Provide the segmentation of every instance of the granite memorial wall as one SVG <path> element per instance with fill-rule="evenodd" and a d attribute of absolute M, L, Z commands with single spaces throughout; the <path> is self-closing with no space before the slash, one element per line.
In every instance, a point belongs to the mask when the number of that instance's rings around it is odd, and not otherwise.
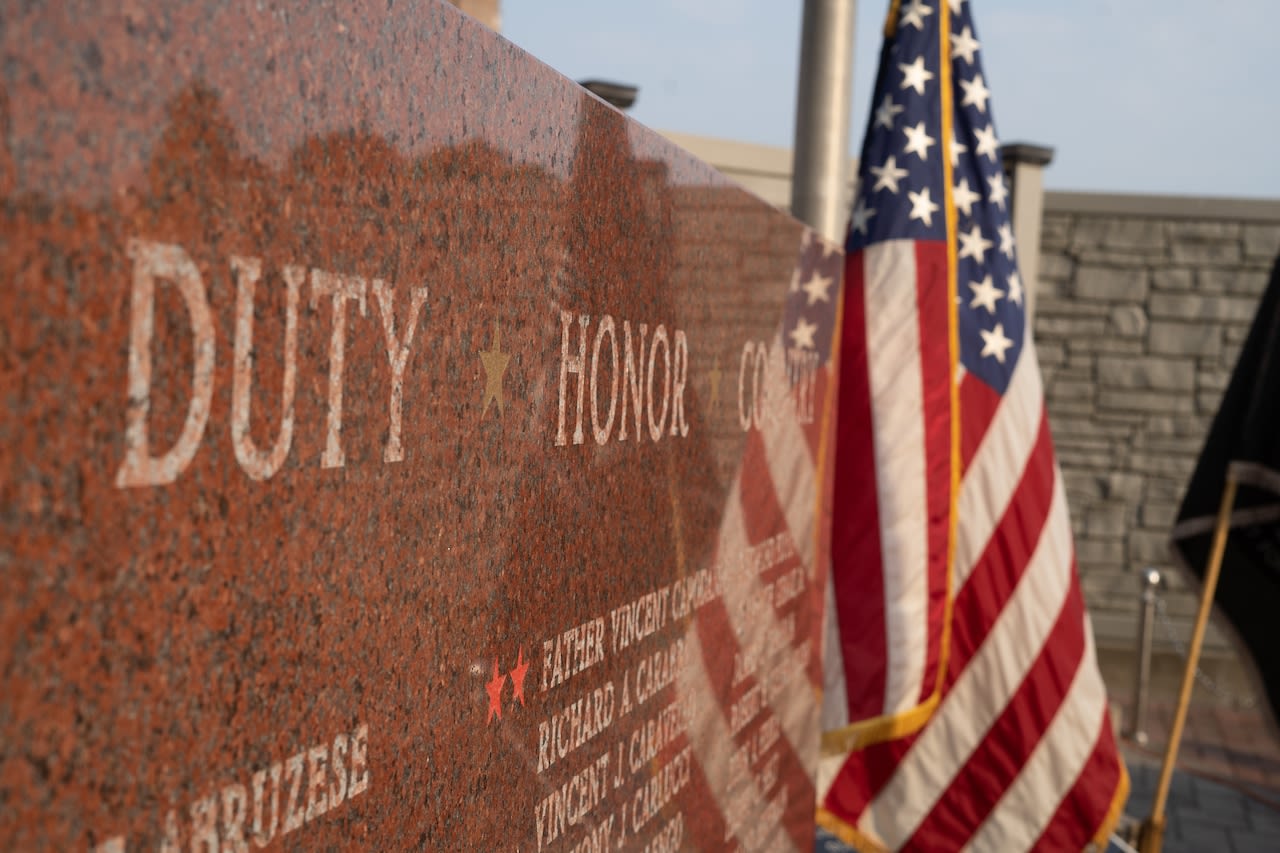
<path fill-rule="evenodd" d="M 0 849 L 243 851 L 257 849 L 811 849 L 820 653 L 840 252 L 444 3 L 264 5 L 144 1 L 16 6 L 4 12 L 0 160 L 0 355 L 4 406 L 0 426 Z"/>

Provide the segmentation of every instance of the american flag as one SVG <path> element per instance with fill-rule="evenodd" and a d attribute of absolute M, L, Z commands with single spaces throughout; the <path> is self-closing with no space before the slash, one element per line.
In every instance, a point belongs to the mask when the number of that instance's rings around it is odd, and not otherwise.
<path fill-rule="evenodd" d="M 1078 849 L 1106 841 L 1127 795 L 1128 779 L 1115 744 L 1077 575 L 1063 483 L 1056 464 L 1016 258 L 1006 183 L 975 29 L 967 0 L 911 0 L 891 5 L 848 236 L 837 439 L 833 566 L 827 609 L 837 634 L 827 643 L 823 754 L 819 770 L 819 823 L 845 841 L 867 849 Z"/>

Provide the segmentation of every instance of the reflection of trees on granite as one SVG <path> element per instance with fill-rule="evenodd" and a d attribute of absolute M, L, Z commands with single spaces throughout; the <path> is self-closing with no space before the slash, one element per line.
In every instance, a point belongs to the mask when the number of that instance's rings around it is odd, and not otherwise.
<path fill-rule="evenodd" d="M 479 725 L 467 666 L 478 651 L 498 648 L 486 626 L 493 544 L 519 541 L 507 527 L 523 456 L 540 457 L 544 401 L 528 393 L 548 370 L 547 273 L 559 260 L 563 192 L 557 180 L 476 140 L 411 159 L 374 133 L 354 131 L 307 139 L 278 172 L 243 154 L 214 92 L 196 84 L 174 99 L 142 184 L 88 209 L 65 198 L 13 194 L 13 154 L 3 151 L 0 268 L 12 286 L 0 290 L 1 370 L 10 379 L 2 449 L 6 590 L 0 605 L 2 694 L 15 697 L 61 673 L 42 695 L 0 717 L 0 765 L 31 768 L 18 790 L 5 772 L 0 791 L 32 838 L 16 837 L 17 848 L 39 846 L 79 830 L 81 815 L 43 827 L 51 801 L 72 804 L 69 773 L 89 796 L 75 807 L 142 837 L 160 839 L 167 809 L 182 809 L 223 771 L 262 766 L 319 732 L 346 729 L 353 715 L 368 721 L 397 779 L 385 796 L 430 801 L 426 838 L 462 838 L 459 826 L 442 832 L 441 816 L 466 809 L 483 777 L 471 767 L 503 766 L 501 740 L 480 748 L 469 736 Z M 199 451 L 173 487 L 121 492 L 111 485 L 122 456 L 131 269 L 124 245 L 134 237 L 182 247 L 198 267 L 214 317 L 216 356 L 212 410 Z M 294 441 L 281 471 L 264 484 L 250 482 L 232 454 L 229 423 L 235 290 L 231 256 L 261 257 L 264 272 L 255 303 L 250 433 L 258 447 L 270 446 L 280 426 L 286 264 L 387 280 L 402 324 L 410 286 L 429 286 L 404 388 L 404 463 L 384 465 L 389 374 L 376 305 L 348 306 L 341 470 L 322 470 L 332 307 L 304 290 L 299 321 Z M 191 323 L 180 297 L 158 287 L 150 421 L 152 446 L 168 447 L 180 432 L 192 385 Z M 505 418 L 479 422 L 477 352 L 488 344 L 496 320 L 513 359 Z M 473 821 L 477 848 L 496 841 L 498 826 Z M 347 838 L 349 815 L 334 814 L 324 830 Z M 405 806 L 387 802 L 379 820 L 405 820 Z"/>
<path fill-rule="evenodd" d="M 540 699 L 531 669 L 528 708 L 509 703 L 501 729 L 484 726 L 483 684 L 493 663 L 514 667 L 518 649 L 539 667 L 539 642 L 709 561 L 742 436 L 711 434 L 706 375 L 715 351 L 724 408 L 743 335 L 768 338 L 776 319 L 744 333 L 744 314 L 719 311 L 794 262 L 796 227 L 781 241 L 760 221 L 753 271 L 726 257 L 747 194 L 725 187 L 671 187 L 664 163 L 634 159 L 623 116 L 583 96 L 568 182 L 511 158 L 484 140 L 467 140 L 414 158 L 367 127 L 306 138 L 276 170 L 243 151 L 217 91 L 196 82 L 172 100 L 142 181 L 92 205 L 15 190 L 22 165 L 5 142 L 0 155 L 0 353 L 7 416 L 0 423 L 0 564 L 6 566 L 0 620 L 0 695 L 26 697 L 0 710 L 0 769 L 0 798 L 17 818 L 16 848 L 83 844 L 89 824 L 128 828 L 131 837 L 160 839 L 165 817 L 231 776 L 269 764 L 320 735 L 368 723 L 375 774 L 368 802 L 307 825 L 307 845 L 350 841 L 358 830 L 475 850 L 510 846 L 512 826 L 473 818 L 477 801 L 513 810 L 517 836 L 531 831 L 531 806 L 549 783 L 531 773 L 538 720 L 577 695 L 577 685 Z M 123 454 L 131 266 L 124 247 L 133 238 L 180 246 L 200 270 L 215 328 L 214 398 L 198 452 L 172 487 L 121 491 L 112 485 Z M 236 289 L 233 256 L 260 258 L 263 270 L 255 301 L 249 436 L 268 448 L 280 431 L 288 264 L 388 282 L 398 330 L 407 318 L 410 287 L 428 287 L 403 388 L 403 463 L 384 463 L 391 375 L 376 301 L 347 305 L 341 468 L 323 469 L 333 306 L 304 287 L 299 307 L 293 444 L 278 474 L 259 484 L 245 476 L 232 451 L 230 422 Z M 688 437 L 555 447 L 561 310 L 689 331 Z M 191 320 L 174 287 L 157 288 L 150 422 L 152 447 L 169 447 L 179 435 L 192 391 Z M 496 322 L 511 360 L 505 379 L 506 408 L 481 416 L 481 351 L 491 346 Z M 620 679 L 631 658 L 609 659 L 596 679 Z M 0 85 L 0 118 L 8 129 L 10 98 Z M 56 140 L 68 156 L 93 140 Z"/>

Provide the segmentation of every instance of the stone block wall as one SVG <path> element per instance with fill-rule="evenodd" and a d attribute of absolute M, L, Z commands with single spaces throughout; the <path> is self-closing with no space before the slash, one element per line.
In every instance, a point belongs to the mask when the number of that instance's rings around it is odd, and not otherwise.
<path fill-rule="evenodd" d="M 1037 347 L 1045 378 L 1047 404 L 1072 514 L 1079 568 L 1109 689 L 1122 697 L 1130 690 L 1139 605 L 1138 571 L 1147 566 L 1171 568 L 1167 547 L 1169 529 L 1280 245 L 1280 202 L 1047 193 L 1045 200 L 1035 324 Z M 1177 682 L 1177 651 L 1169 636 L 1188 638 L 1196 606 L 1195 596 L 1177 571 L 1166 571 L 1168 624 L 1156 625 L 1156 667 L 1157 691 L 1171 689 Z M 1242 671 L 1223 633 L 1212 625 L 1206 646 L 1205 669 L 1218 678 L 1224 696 L 1241 690 Z"/>

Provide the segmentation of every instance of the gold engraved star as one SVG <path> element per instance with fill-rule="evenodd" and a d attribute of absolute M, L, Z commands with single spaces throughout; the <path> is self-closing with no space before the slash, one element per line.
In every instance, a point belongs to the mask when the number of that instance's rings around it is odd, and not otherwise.
<path fill-rule="evenodd" d="M 482 413 L 482 417 L 486 414 L 490 403 L 496 401 L 499 414 L 504 414 L 505 403 L 503 389 L 503 380 L 510 358 L 510 353 L 501 351 L 500 330 L 498 322 L 495 318 L 493 339 L 490 350 L 478 353 L 485 371 L 486 381 Z"/>

